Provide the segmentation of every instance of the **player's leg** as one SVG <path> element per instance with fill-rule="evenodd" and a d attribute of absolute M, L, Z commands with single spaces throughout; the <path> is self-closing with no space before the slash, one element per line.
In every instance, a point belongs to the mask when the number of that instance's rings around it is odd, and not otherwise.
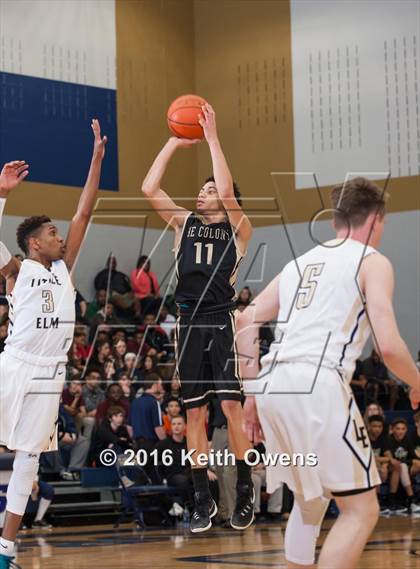
<path fill-rule="evenodd" d="M 2 555 L 10 558 L 14 557 L 15 540 L 26 508 L 29 497 L 32 491 L 33 483 L 37 476 L 39 464 L 39 454 L 16 450 L 12 473 L 7 490 L 7 506 L 5 520 L 0 541 L 0 558 Z M 2 565 L 0 559 L 0 567 L 9 567 L 6 564 Z"/>
<path fill-rule="evenodd" d="M 328 534 L 321 551 L 318 563 L 318 569 L 342 569 L 344 558 L 346 561 L 346 569 L 351 569 L 355 567 L 372 532 L 378 520 L 379 510 L 376 489 L 373 488 L 365 492 L 344 496 L 334 495 L 335 499 L 340 512 L 339 516 Z"/>
<path fill-rule="evenodd" d="M 305 502 L 302 496 L 294 492 L 294 504 L 286 527 L 284 547 L 286 560 L 288 569 L 296 569 L 301 568 L 310 569 L 315 568 L 315 555 L 316 543 L 319 535 L 322 522 L 330 500 L 321 497 Z"/>

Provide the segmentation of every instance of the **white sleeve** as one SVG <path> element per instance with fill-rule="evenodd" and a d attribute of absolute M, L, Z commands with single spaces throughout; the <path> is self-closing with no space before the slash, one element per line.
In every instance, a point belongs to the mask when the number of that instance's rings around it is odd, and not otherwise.
<path fill-rule="evenodd" d="M 9 251 L 3 242 L 0 241 L 0 270 L 4 268 L 10 261 L 12 257 L 11 253 Z"/>

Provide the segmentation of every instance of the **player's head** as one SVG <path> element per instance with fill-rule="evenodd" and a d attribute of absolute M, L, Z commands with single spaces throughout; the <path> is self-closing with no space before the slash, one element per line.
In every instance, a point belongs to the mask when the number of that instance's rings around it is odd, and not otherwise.
<path fill-rule="evenodd" d="M 203 214 L 207 214 L 220 212 L 224 212 L 225 210 L 223 203 L 219 196 L 214 177 L 210 175 L 206 180 L 199 193 L 196 204 L 197 212 Z M 242 205 L 241 194 L 237 185 L 235 182 L 233 182 L 234 194 L 239 204 Z"/>
<path fill-rule="evenodd" d="M 183 416 L 179 415 L 180 416 L 172 417 L 171 422 L 171 426 L 172 434 L 175 435 L 181 435 L 181 436 L 185 434 L 186 426 L 185 420 Z"/>
<path fill-rule="evenodd" d="M 62 259 L 65 252 L 65 244 L 64 239 L 60 234 L 57 228 L 52 222 L 50 218 L 46 216 L 34 216 L 25 219 L 17 228 L 17 241 L 19 246 L 27 257 L 35 256 L 40 257 L 50 262 Z"/>
<path fill-rule="evenodd" d="M 167 412 L 170 417 L 174 417 L 180 415 L 181 409 L 181 407 L 179 401 L 176 397 L 171 397 L 168 401 L 166 409 Z"/>
<path fill-rule="evenodd" d="M 384 427 L 384 418 L 380 415 L 373 415 L 369 417 L 368 422 L 368 431 L 372 439 L 375 440 L 383 433 Z"/>
<path fill-rule="evenodd" d="M 402 418 L 398 418 L 393 421 L 391 425 L 392 429 L 392 434 L 397 441 L 402 441 L 406 435 L 408 431 L 408 425 L 406 420 Z"/>
<path fill-rule="evenodd" d="M 387 196 L 381 188 L 371 181 L 363 177 L 359 177 L 349 180 L 332 188 L 331 193 L 331 199 L 333 207 L 335 210 L 333 220 L 336 231 L 354 232 L 356 230 L 364 229 L 369 237 L 369 242 L 375 247 L 379 245 L 383 233 L 385 212 L 385 205 Z"/>

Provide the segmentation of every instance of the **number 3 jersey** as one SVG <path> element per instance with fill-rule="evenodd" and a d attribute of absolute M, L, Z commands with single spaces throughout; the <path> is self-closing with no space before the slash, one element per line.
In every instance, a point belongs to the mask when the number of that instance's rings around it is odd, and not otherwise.
<path fill-rule="evenodd" d="M 53 261 L 50 270 L 37 261 L 25 259 L 22 263 L 13 291 L 8 297 L 10 321 L 5 351 L 10 347 L 10 351 L 15 350 L 43 357 L 65 357 L 73 339 L 75 316 L 75 291 L 66 265 L 63 260 Z"/>
<path fill-rule="evenodd" d="M 193 304 L 200 302 L 201 306 L 215 306 L 232 304 L 235 294 L 234 287 L 239 265 L 243 257 L 238 248 L 233 228 L 229 221 L 225 221 L 218 223 L 204 224 L 199 217 L 192 213 L 186 218 L 183 228 L 175 253 L 178 282 L 175 294 L 177 304 Z"/>
<path fill-rule="evenodd" d="M 261 363 L 263 367 L 280 362 L 305 362 L 337 369 L 350 381 L 356 363 L 370 334 L 370 328 L 357 278 L 360 264 L 363 258 L 377 251 L 373 248 L 351 239 L 344 241 L 336 239 L 316 247 L 286 265 L 280 275 L 278 292 L 280 308 L 276 323 L 275 340 L 271 345 L 269 353 L 263 357 Z"/>

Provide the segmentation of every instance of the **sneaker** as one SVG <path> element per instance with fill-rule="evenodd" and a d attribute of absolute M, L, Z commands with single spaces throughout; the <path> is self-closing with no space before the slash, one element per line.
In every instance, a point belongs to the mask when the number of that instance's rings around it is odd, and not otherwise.
<path fill-rule="evenodd" d="M 253 523 L 254 519 L 255 490 L 252 484 L 242 484 L 237 486 L 237 496 L 235 509 L 231 518 L 231 525 L 234 529 L 243 530 L 249 527 Z"/>
<path fill-rule="evenodd" d="M 38 521 L 34 521 L 32 525 L 32 529 L 49 529 L 53 526 L 44 520 L 40 520 Z"/>
<path fill-rule="evenodd" d="M 23 569 L 13 561 L 14 557 L 10 557 L 5 555 L 0 554 L 0 569 Z"/>
<path fill-rule="evenodd" d="M 60 474 L 61 479 L 67 481 L 74 481 L 73 474 L 73 473 L 63 470 L 65 471 L 61 471 Z"/>
<path fill-rule="evenodd" d="M 411 513 L 420 513 L 420 503 L 418 502 L 413 502 L 411 505 Z"/>
<path fill-rule="evenodd" d="M 214 500 L 210 497 L 201 498 L 200 494 L 197 491 L 194 496 L 195 500 L 194 510 L 190 520 L 190 529 L 192 533 L 200 533 L 208 530 L 213 525 L 211 520 L 217 513 L 217 506 Z"/>
<path fill-rule="evenodd" d="M 390 508 L 390 514 L 393 515 L 397 515 L 406 514 L 408 511 L 407 507 L 405 505 L 399 504 L 391 504 L 389 510 Z"/>

